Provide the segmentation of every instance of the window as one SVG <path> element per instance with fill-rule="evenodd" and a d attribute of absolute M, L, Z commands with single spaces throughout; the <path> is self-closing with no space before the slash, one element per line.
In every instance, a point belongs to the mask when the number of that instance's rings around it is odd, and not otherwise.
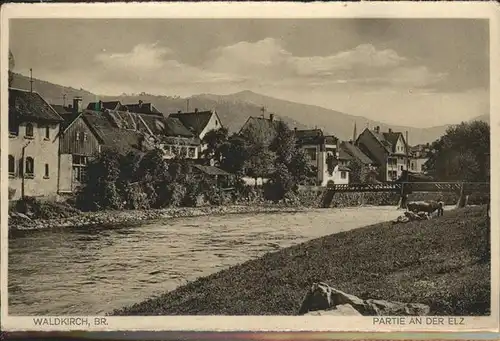
<path fill-rule="evenodd" d="M 73 159 L 72 164 L 73 162 L 73 180 L 76 181 L 80 182 L 84 182 L 86 178 L 86 170 L 88 162 L 88 156 L 83 155 L 73 154 L 72 159 Z"/>
<path fill-rule="evenodd" d="M 74 154 L 73 157 L 73 165 L 87 165 L 88 158 L 87 156 Z"/>
<path fill-rule="evenodd" d="M 29 138 L 33 138 L 34 134 L 34 129 L 32 124 L 31 123 L 27 123 L 29 124 L 26 124 L 25 137 Z"/>
<path fill-rule="evenodd" d="M 88 137 L 88 135 L 85 131 L 83 134 L 83 140 L 86 141 L 87 141 Z"/>
<path fill-rule="evenodd" d="M 180 150 L 180 154 L 182 157 L 186 157 L 187 155 L 187 147 L 183 146 L 182 146 Z"/>
<path fill-rule="evenodd" d="M 14 175 L 15 173 L 15 160 L 14 156 L 10 155 L 8 157 L 8 169 L 9 175 Z"/>
<path fill-rule="evenodd" d="M 188 152 L 188 154 L 189 158 L 195 158 L 196 150 L 194 147 L 189 147 Z"/>
<path fill-rule="evenodd" d="M 164 145 L 163 150 L 164 148 L 164 150 L 167 155 L 171 155 L 172 154 L 171 147 L 170 145 Z"/>
<path fill-rule="evenodd" d="M 423 172 L 424 172 L 424 165 L 422 164 L 420 168 L 420 171 Z"/>
<path fill-rule="evenodd" d="M 306 151 L 307 155 L 309 156 L 312 161 L 316 161 L 316 149 L 314 148 L 307 148 Z"/>
<path fill-rule="evenodd" d="M 389 171 L 389 178 L 392 180 L 396 180 L 397 178 L 397 171 Z"/>
<path fill-rule="evenodd" d="M 45 139 L 48 140 L 50 139 L 50 128 L 51 127 L 47 126 L 45 128 Z"/>
<path fill-rule="evenodd" d="M 28 177 L 34 177 L 34 159 L 31 157 L 27 157 L 25 163 L 25 175 Z"/>
<path fill-rule="evenodd" d="M 73 166 L 73 180 L 79 182 L 85 182 L 86 180 L 86 167 L 77 166 Z"/>
<path fill-rule="evenodd" d="M 217 128 L 218 124 L 218 121 L 216 119 L 215 121 L 215 125 Z"/>
<path fill-rule="evenodd" d="M 342 179 L 346 179 L 347 175 L 346 171 L 341 171 L 341 177 Z"/>
<path fill-rule="evenodd" d="M 75 136 L 75 140 L 78 141 L 80 141 L 80 132 L 76 132 Z"/>
<path fill-rule="evenodd" d="M 404 170 L 404 166 L 402 166 L 400 168 L 402 172 Z"/>
<path fill-rule="evenodd" d="M 49 164 L 45 164 L 45 173 L 44 177 L 47 178 L 49 178 Z"/>

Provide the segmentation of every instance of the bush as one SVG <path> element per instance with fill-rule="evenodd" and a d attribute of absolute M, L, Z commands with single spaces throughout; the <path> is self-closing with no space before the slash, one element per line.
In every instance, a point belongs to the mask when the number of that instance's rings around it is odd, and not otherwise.
<path fill-rule="evenodd" d="M 125 203 L 123 208 L 132 209 L 150 209 L 150 202 L 148 196 L 144 191 L 142 187 L 139 183 L 125 183 L 123 190 L 123 198 Z"/>
<path fill-rule="evenodd" d="M 26 197 L 26 198 L 18 200 L 15 205 L 15 211 L 28 215 L 35 219 L 46 219 L 65 218 L 73 216 L 81 213 L 82 212 L 69 205 L 65 203 L 61 203 L 49 201 L 40 201 L 33 197 Z"/>

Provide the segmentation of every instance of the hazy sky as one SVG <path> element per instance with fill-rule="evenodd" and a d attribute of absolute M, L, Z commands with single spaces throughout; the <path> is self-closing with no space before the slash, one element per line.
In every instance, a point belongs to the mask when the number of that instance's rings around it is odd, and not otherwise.
<path fill-rule="evenodd" d="M 107 20 L 45 19 L 11 20 L 10 42 L 16 65 L 15 71 L 27 75 L 31 66 L 35 78 L 109 95 L 146 92 L 154 94 L 187 96 L 202 93 L 226 94 L 244 90 L 250 90 L 279 98 L 321 106 L 386 122 L 423 127 L 456 122 L 489 113 L 489 30 L 487 21 L 467 19 L 298 19 L 294 20 L 282 19 L 223 19 L 211 20 L 189 19 L 119 19 Z"/>

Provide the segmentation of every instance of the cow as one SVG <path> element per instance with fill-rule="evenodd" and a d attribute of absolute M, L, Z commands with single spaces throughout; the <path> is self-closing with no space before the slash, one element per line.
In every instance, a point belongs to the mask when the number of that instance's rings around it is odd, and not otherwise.
<path fill-rule="evenodd" d="M 407 205 L 407 210 L 414 213 L 425 212 L 429 214 L 431 214 L 437 211 L 437 216 L 442 216 L 444 212 L 444 204 L 442 200 L 437 201 L 431 200 L 432 201 L 427 201 L 409 202 Z"/>

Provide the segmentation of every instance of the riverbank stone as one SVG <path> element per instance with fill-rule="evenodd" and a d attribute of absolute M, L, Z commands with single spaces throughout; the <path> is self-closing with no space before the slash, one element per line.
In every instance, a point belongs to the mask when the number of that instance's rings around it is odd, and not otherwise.
<path fill-rule="evenodd" d="M 344 316 L 348 315 L 379 316 L 425 316 L 430 314 L 430 308 L 428 305 L 417 303 L 407 303 L 373 299 L 364 300 L 356 296 L 338 290 L 323 282 L 312 283 L 311 287 L 307 292 L 302 302 L 298 315 L 331 315 Z"/>

